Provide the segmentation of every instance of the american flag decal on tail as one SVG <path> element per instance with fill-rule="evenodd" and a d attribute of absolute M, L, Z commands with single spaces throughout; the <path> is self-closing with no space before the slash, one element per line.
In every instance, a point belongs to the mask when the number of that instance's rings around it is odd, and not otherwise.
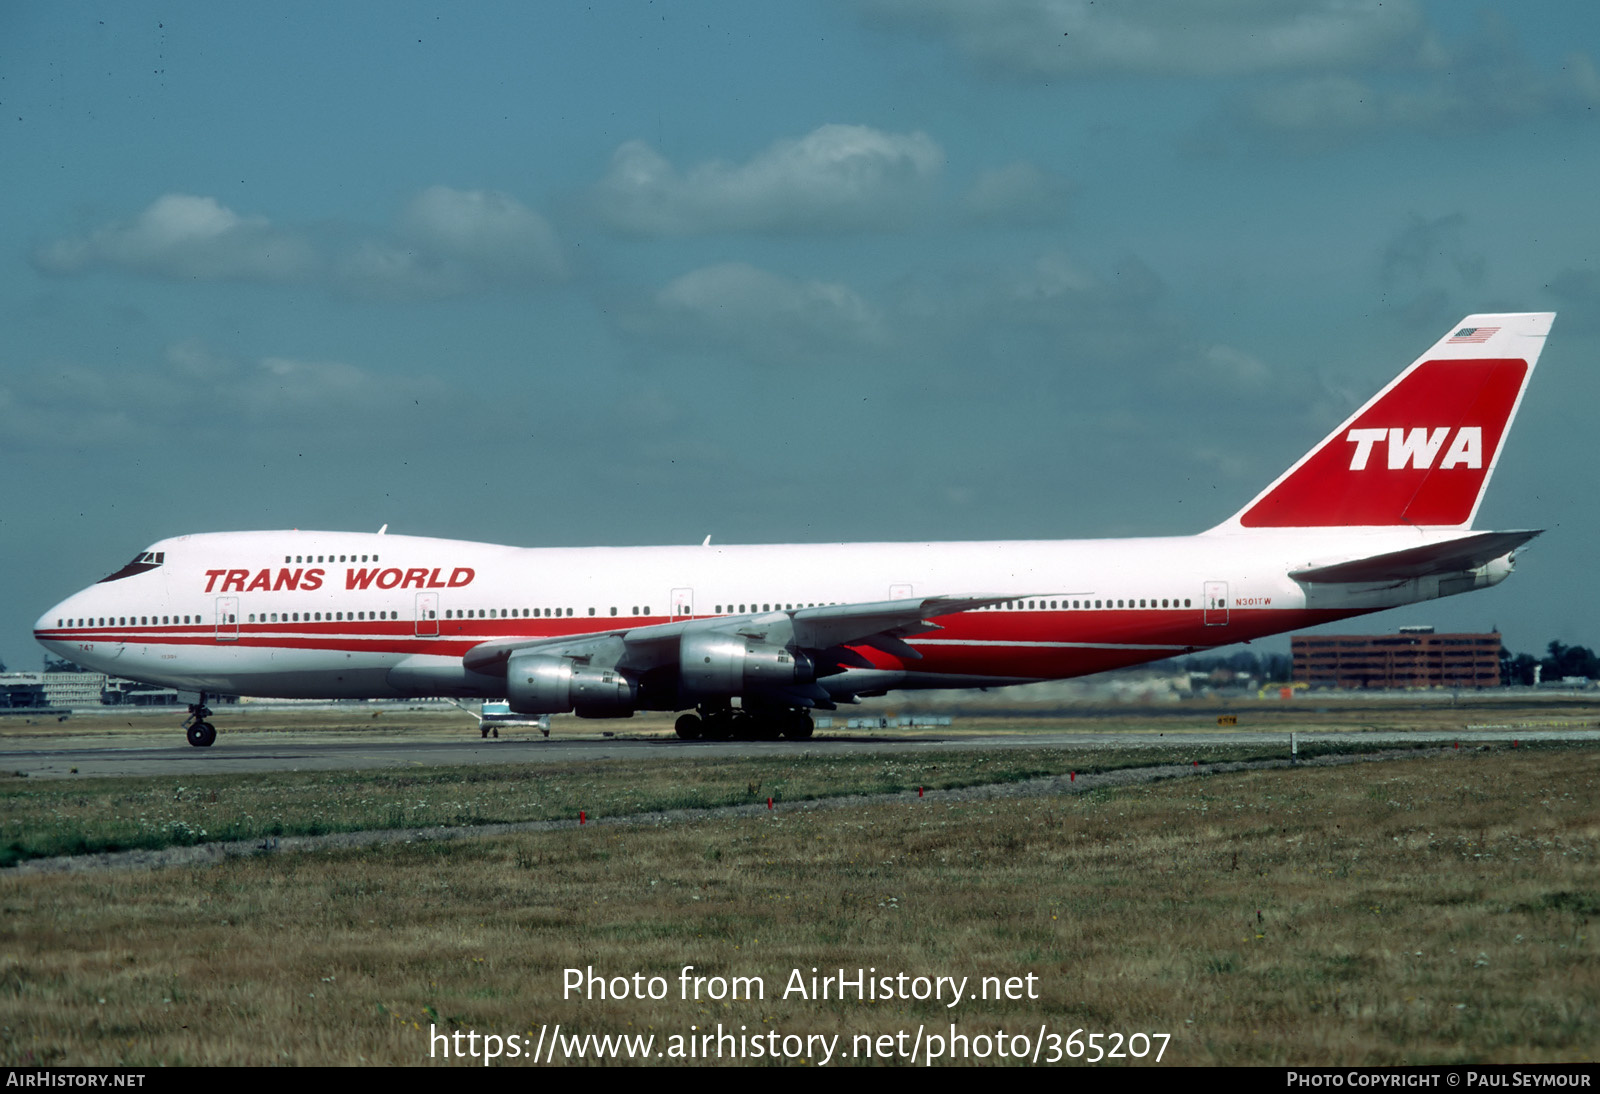
<path fill-rule="evenodd" d="M 1458 330 L 1453 336 L 1448 339 L 1448 344 L 1474 344 L 1483 343 L 1496 334 L 1502 328 L 1497 327 L 1465 327 Z"/>

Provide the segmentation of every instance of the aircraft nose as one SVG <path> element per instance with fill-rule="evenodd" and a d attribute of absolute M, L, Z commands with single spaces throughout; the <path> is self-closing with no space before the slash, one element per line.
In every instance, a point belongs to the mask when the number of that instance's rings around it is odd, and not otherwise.
<path fill-rule="evenodd" d="M 73 598 L 69 598 L 46 611 L 35 623 L 33 632 L 35 640 L 57 654 L 62 652 L 68 641 L 64 628 L 67 624 Z"/>

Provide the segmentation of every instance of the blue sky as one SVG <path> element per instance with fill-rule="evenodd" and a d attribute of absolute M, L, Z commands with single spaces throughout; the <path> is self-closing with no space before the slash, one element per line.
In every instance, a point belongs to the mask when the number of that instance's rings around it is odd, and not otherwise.
<path fill-rule="evenodd" d="M 0 655 L 12 669 L 38 664 L 29 629 L 38 613 L 162 537 L 196 531 L 289 527 L 376 529 L 531 545 L 1083 537 L 1196 532 L 1229 515 L 1465 313 L 1503 309 L 1561 313 L 1478 524 L 1548 529 L 1501 588 L 1378 618 L 1473 630 L 1498 624 L 1514 649 L 1600 641 L 1588 544 L 1600 537 L 1596 505 L 1600 219 L 1597 214 L 1600 12 L 1584 2 L 1468 5 L 1387 0 L 1172 0 L 1134 5 L 1074 0 L 831 0 L 815 3 L 6 5 L 0 19 L 0 459 L 0 548 L 13 578 L 0 608 Z"/>

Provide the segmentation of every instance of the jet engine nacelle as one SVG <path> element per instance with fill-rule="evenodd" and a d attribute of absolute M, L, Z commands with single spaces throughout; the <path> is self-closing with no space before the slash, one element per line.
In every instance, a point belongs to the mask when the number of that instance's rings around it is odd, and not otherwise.
<path fill-rule="evenodd" d="M 679 661 L 680 683 L 684 691 L 697 696 L 733 696 L 749 691 L 811 683 L 815 678 L 815 668 L 811 659 L 802 652 L 718 631 L 701 630 L 685 632 L 680 641 Z"/>
<path fill-rule="evenodd" d="M 637 708 L 638 683 L 621 670 L 613 668 L 594 668 L 578 664 L 565 657 L 529 652 L 513 654 L 508 660 L 506 680 L 507 698 L 512 710 L 525 714 L 547 714 L 576 712 L 579 716 L 600 717 L 628 716 Z"/>

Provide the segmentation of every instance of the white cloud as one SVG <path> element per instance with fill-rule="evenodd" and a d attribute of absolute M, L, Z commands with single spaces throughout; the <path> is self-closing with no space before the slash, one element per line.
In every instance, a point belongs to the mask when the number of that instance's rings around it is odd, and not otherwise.
<path fill-rule="evenodd" d="M 1415 78 L 1398 85 L 1337 77 L 1302 80 L 1260 91 L 1245 103 L 1242 114 L 1251 128 L 1274 136 L 1316 141 L 1376 131 L 1472 130 L 1498 127 L 1537 116 L 1589 110 L 1600 103 L 1600 85 L 1592 62 L 1585 55 L 1572 58 L 1559 76 L 1548 77 L 1525 70 L 1480 71 L 1463 78 L 1452 74 Z"/>
<path fill-rule="evenodd" d="M 240 215 L 209 197 L 172 193 L 158 198 L 133 221 L 110 224 L 83 235 L 59 240 L 42 246 L 33 253 L 36 265 L 47 272 L 61 274 L 79 273 L 97 267 L 116 268 L 147 275 L 177 279 L 267 281 L 292 281 L 311 275 L 318 264 L 314 250 L 304 238 L 275 229 L 265 217 Z"/>
<path fill-rule="evenodd" d="M 981 173 L 966 195 L 965 206 L 970 216 L 982 222 L 1006 225 L 1039 225 L 1056 222 L 1064 216 L 1071 186 L 1065 178 L 1023 160 Z"/>
<path fill-rule="evenodd" d="M 1430 42 L 1417 0 L 1150 0 L 1134 5 L 1116 5 L 1088 0 L 863 0 L 862 9 L 870 22 L 946 40 L 980 66 L 1009 75 L 1030 78 L 1118 73 L 1212 76 L 1299 69 L 1331 70 L 1413 60 L 1426 54 Z"/>
<path fill-rule="evenodd" d="M 174 437 L 206 438 L 208 443 L 232 436 L 243 423 L 265 427 L 265 434 L 307 429 L 357 442 L 382 413 L 409 408 L 419 401 L 433 407 L 448 399 L 446 386 L 432 379 L 379 374 L 346 362 L 305 360 L 278 356 L 242 357 L 217 350 L 198 338 L 170 345 L 162 360 L 99 369 L 68 361 L 43 362 L 15 372 L 14 378 L 0 389 L 0 447 L 18 450 L 49 444 L 91 449 L 128 443 L 160 445 Z"/>
<path fill-rule="evenodd" d="M 1305 143 L 1320 142 L 1377 131 L 1470 131 L 1502 126 L 1537 117 L 1567 115 L 1587 118 L 1600 102 L 1600 76 L 1592 59 L 1581 51 L 1570 54 L 1553 70 L 1541 70 L 1521 48 L 1512 28 L 1493 16 L 1486 16 L 1474 36 L 1453 44 L 1435 43 L 1425 63 L 1409 71 L 1371 74 L 1360 79 L 1347 74 L 1306 77 L 1257 90 L 1238 105 L 1237 112 L 1248 128 L 1270 136 Z"/>
<path fill-rule="evenodd" d="M 852 289 L 838 283 L 791 280 L 743 263 L 726 263 L 697 270 L 675 279 L 657 293 L 649 309 L 634 316 L 630 325 L 639 333 L 669 338 L 680 343 L 705 345 L 739 351 L 749 360 L 762 363 L 832 355 L 875 345 L 885 336 L 879 312 Z"/>
<path fill-rule="evenodd" d="M 551 283 L 567 276 L 557 236 L 544 219 L 511 196 L 498 192 L 433 186 L 413 197 L 391 233 L 362 230 L 337 234 L 282 229 L 261 216 L 242 216 L 211 197 L 163 194 L 131 222 L 113 224 L 41 245 L 32 254 L 37 268 L 61 276 L 105 268 L 164 278 L 314 284 L 340 292 L 382 298 L 417 299 L 452 296 L 499 287 Z"/>
<path fill-rule="evenodd" d="M 780 140 L 744 164 L 710 161 L 681 172 L 645 142 L 629 141 L 615 151 L 610 169 L 593 191 L 596 208 L 613 227 L 648 235 L 685 235 L 733 231 L 833 231 L 904 226 L 928 201 L 945 161 L 943 149 L 925 133 L 895 134 L 863 126 L 825 125 L 797 140 Z"/>
<path fill-rule="evenodd" d="M 401 232 L 434 254 L 458 262 L 484 276 L 560 280 L 566 271 L 555 234 L 543 218 L 507 194 L 495 191 L 459 190 L 435 185 L 416 195 L 401 217 Z"/>

